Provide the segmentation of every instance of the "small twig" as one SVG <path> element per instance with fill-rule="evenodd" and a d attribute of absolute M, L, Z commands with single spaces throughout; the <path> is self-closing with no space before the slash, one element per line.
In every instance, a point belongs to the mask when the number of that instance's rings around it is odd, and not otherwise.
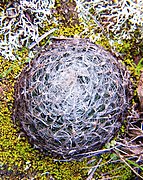
<path fill-rule="evenodd" d="M 128 153 L 126 153 L 126 152 L 121 150 L 121 149 L 116 148 L 118 147 L 114 147 L 116 150 L 122 152 L 124 154 L 128 155 Z"/>
<path fill-rule="evenodd" d="M 110 180 L 112 179 L 119 178 L 123 177 L 121 176 L 113 176 L 113 177 L 108 177 L 106 178 L 104 177 L 101 179 L 98 180 L 109 180 L 109 179 L 110 178 Z"/>
<path fill-rule="evenodd" d="M 113 151 L 113 146 L 112 148 L 99 150 L 95 151 L 87 152 L 89 153 L 85 153 L 79 154 L 81 155 L 80 156 L 87 157 L 87 158 L 98 155 L 106 153 L 111 151 L 112 149 Z M 80 155 L 76 155 L 75 154 L 75 158 L 77 156 L 79 156 Z"/>
<path fill-rule="evenodd" d="M 100 162 L 101 164 L 102 159 L 102 157 L 97 164 L 97 165 L 91 168 L 90 170 L 90 174 L 86 180 L 91 180 L 92 179 L 94 174 L 96 170 L 99 166 Z"/>

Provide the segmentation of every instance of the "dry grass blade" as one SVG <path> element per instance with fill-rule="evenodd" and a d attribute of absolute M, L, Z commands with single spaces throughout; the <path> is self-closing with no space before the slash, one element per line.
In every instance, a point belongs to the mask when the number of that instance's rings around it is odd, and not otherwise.
<path fill-rule="evenodd" d="M 97 165 L 91 168 L 88 173 L 89 175 L 87 179 L 85 180 L 92 180 L 93 177 L 95 172 L 102 160 L 102 157 L 97 164 Z"/>
<path fill-rule="evenodd" d="M 142 179 L 143 179 L 143 177 L 135 170 L 137 169 L 143 171 L 143 136 L 143 132 L 141 128 L 140 129 L 141 122 L 142 124 L 142 119 L 140 118 L 141 119 L 134 120 L 131 122 L 129 122 L 128 130 L 126 136 L 122 139 L 120 138 L 118 142 L 117 142 L 115 147 L 114 148 L 115 153 L 118 155 L 122 162 L 123 162 L 133 171 L 135 175 Z"/>

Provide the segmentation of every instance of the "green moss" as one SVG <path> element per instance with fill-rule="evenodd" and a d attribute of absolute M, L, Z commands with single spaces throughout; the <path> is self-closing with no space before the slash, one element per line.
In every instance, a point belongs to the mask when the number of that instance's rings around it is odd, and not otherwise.
<path fill-rule="evenodd" d="M 143 58 L 141 58 L 137 65 L 135 69 L 135 73 L 138 75 L 140 75 L 141 71 L 143 71 Z"/>

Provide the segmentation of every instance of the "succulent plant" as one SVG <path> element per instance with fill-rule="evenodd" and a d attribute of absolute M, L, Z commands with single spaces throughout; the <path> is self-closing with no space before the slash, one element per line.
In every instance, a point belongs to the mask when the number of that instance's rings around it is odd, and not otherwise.
<path fill-rule="evenodd" d="M 79 159 L 87 156 L 94 150 L 100 149 L 103 145 L 111 140 L 119 129 L 122 121 L 125 117 L 130 104 L 132 87 L 129 74 L 125 67 L 112 55 L 101 47 L 92 43 L 86 39 L 74 39 L 53 39 L 52 43 L 40 51 L 30 64 L 28 64 L 22 72 L 17 81 L 15 87 L 15 98 L 13 115 L 16 122 L 20 122 L 22 128 L 26 133 L 29 136 L 30 142 L 40 149 L 53 155 L 58 157 L 60 156 L 65 159 Z"/>

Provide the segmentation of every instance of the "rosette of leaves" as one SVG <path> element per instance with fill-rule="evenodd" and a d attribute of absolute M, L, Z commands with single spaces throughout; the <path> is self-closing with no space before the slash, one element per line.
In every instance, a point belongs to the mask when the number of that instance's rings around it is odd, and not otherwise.
<path fill-rule="evenodd" d="M 74 39 L 54 39 L 52 44 L 42 49 L 29 65 L 28 64 L 22 72 L 17 81 L 15 87 L 15 98 L 13 115 L 16 122 L 20 122 L 22 128 L 26 133 L 29 136 L 30 142 L 40 149 L 46 152 L 58 157 L 60 156 L 65 159 L 78 159 L 89 156 L 92 151 L 102 148 L 102 146 L 113 138 L 120 127 L 122 121 L 125 117 L 130 104 L 132 88 L 131 83 L 129 79 L 130 75 L 124 66 L 112 55 L 101 47 L 92 43 L 85 39 Z"/>

